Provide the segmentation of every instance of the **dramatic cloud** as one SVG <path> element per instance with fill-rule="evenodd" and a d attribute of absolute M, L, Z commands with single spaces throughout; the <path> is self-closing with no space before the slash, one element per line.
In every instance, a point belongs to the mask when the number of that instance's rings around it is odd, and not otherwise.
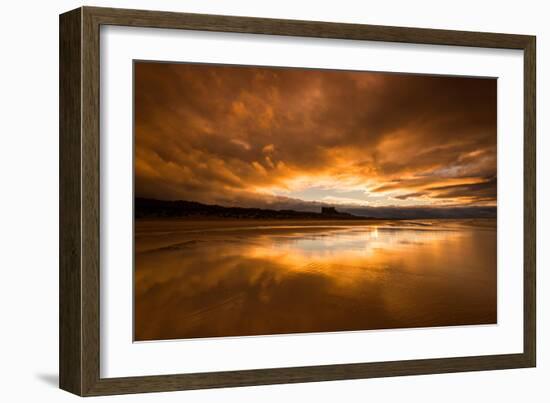
<path fill-rule="evenodd" d="M 181 199 L 226 205 L 303 209 L 323 203 L 351 206 L 491 206 L 496 204 L 496 80 L 469 78 L 323 70 L 137 62 L 135 66 L 135 174 L 136 196 L 170 200 Z"/>

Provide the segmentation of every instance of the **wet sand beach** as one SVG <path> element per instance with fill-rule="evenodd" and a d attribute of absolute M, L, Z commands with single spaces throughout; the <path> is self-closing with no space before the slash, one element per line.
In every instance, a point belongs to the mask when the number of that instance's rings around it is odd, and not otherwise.
<path fill-rule="evenodd" d="M 224 220 L 155 219 L 135 221 L 135 341 L 257 335 L 485 324 L 496 324 L 496 219 L 432 220 Z"/>

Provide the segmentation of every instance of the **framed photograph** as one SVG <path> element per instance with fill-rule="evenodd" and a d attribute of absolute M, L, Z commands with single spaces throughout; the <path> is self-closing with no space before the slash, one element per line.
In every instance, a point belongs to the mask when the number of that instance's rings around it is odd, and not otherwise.
<path fill-rule="evenodd" d="M 535 36 L 84 7 L 60 15 L 60 388 L 84 396 L 533 367 L 536 363 L 535 290 Z"/>

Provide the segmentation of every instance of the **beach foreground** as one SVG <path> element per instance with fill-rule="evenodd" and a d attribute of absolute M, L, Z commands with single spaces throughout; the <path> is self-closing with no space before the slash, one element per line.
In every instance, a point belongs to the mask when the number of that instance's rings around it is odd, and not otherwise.
<path fill-rule="evenodd" d="M 135 221 L 135 341 L 215 337 L 343 331 L 481 324 L 496 324 L 496 219 L 436 220 L 228 220 L 150 219 Z"/>

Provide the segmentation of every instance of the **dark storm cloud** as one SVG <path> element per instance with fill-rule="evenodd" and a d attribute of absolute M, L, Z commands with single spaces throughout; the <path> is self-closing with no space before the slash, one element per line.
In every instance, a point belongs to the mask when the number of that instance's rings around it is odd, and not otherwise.
<path fill-rule="evenodd" d="M 493 189 L 483 183 L 496 176 L 496 80 L 357 72 L 138 62 L 135 66 L 135 102 L 136 196 L 166 199 L 188 199 L 207 203 L 290 206 L 300 203 L 300 191 L 314 185 L 334 190 L 334 202 L 344 190 L 361 190 L 385 205 L 406 201 L 420 203 L 466 203 L 495 204 L 496 181 Z"/>
<path fill-rule="evenodd" d="M 492 177 L 480 182 L 470 183 L 466 183 L 454 185 L 437 186 L 428 188 L 430 192 L 431 197 L 444 198 L 469 198 L 474 200 L 495 200 L 497 193 L 497 181 L 496 177 Z"/>

